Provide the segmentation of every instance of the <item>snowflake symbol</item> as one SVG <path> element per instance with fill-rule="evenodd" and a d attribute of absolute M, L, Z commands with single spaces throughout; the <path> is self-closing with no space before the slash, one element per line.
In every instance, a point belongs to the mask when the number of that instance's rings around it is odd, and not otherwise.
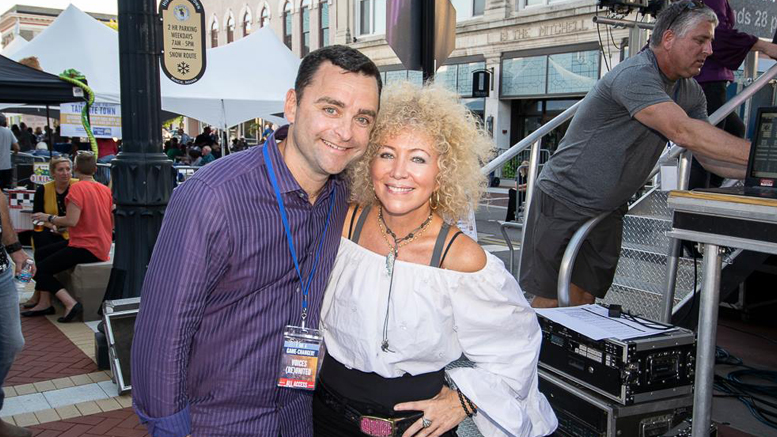
<path fill-rule="evenodd" d="M 190 67 L 187 63 L 183 62 L 182 62 L 177 65 L 177 69 L 180 74 L 186 74 L 189 72 L 190 68 Z"/>

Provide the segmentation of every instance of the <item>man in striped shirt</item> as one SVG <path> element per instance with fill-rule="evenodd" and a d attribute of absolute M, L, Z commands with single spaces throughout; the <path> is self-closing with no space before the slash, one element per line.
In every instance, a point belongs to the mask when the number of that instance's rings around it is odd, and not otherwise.
<path fill-rule="evenodd" d="M 263 146 L 220 159 L 202 169 L 175 190 L 169 204 L 144 283 L 141 309 L 137 319 L 132 355 L 133 407 L 155 437 L 207 436 L 211 437 L 268 436 L 299 437 L 312 436 L 311 392 L 277 387 L 285 325 L 301 325 L 304 279 L 309 284 L 307 326 L 318 327 L 320 301 L 337 251 L 348 198 L 345 185 L 338 175 L 364 152 L 377 114 L 382 83 L 377 67 L 359 51 L 343 46 L 329 46 L 308 54 L 300 65 L 294 88 L 286 93 L 285 116 L 292 123 L 277 130 Z M 295 269 L 271 178 L 274 174 L 284 206 L 300 272 Z M 271 166 L 265 164 L 265 152 Z"/>

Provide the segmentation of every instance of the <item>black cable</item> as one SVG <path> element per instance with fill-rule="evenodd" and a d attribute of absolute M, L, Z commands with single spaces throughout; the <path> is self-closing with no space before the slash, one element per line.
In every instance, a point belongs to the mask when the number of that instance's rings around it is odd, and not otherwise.
<path fill-rule="evenodd" d="M 755 418 L 766 426 L 777 429 L 777 403 L 767 399 L 777 399 L 777 372 L 757 369 L 744 364 L 742 360 L 720 347 L 716 347 L 716 364 L 723 364 L 744 367 L 744 369 L 733 370 L 725 376 L 715 375 L 713 385 L 715 390 L 722 393 L 713 396 L 718 397 L 734 397 L 744 404 Z M 760 383 L 745 382 L 745 379 L 751 380 L 756 379 Z"/>
<path fill-rule="evenodd" d="M 608 73 L 610 70 L 608 59 L 608 57 L 605 52 L 604 45 L 602 41 L 600 30 L 600 25 L 597 21 L 596 27 L 600 46 L 600 51 L 604 60 Z M 595 16 L 598 17 L 598 8 L 595 13 Z"/>

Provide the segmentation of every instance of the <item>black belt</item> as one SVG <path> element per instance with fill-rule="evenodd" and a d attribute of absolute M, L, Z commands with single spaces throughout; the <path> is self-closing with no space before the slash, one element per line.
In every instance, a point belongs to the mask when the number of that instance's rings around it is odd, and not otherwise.
<path fill-rule="evenodd" d="M 319 380 L 316 392 L 327 406 L 344 417 L 351 422 L 356 424 L 364 434 L 375 437 L 399 437 L 414 423 L 424 416 L 422 412 L 415 413 L 409 416 L 390 418 L 367 414 L 362 414 L 362 412 L 352 406 L 345 400 L 341 398 L 331 391 Z"/>

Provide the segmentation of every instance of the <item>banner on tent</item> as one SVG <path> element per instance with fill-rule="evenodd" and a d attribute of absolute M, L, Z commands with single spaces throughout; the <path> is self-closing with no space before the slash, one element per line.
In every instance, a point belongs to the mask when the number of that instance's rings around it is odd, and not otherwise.
<path fill-rule="evenodd" d="M 90 122 L 94 136 L 97 138 L 122 138 L 121 123 L 121 108 L 120 104 L 108 103 L 95 103 L 90 109 Z M 86 132 L 81 122 L 81 113 L 85 103 L 69 103 L 60 105 L 60 116 L 61 136 L 66 137 L 87 137 Z"/>
<path fill-rule="evenodd" d="M 34 169 L 33 173 L 30 177 L 31 181 L 36 184 L 44 184 L 52 181 L 52 179 L 49 170 L 49 163 L 34 163 Z"/>

